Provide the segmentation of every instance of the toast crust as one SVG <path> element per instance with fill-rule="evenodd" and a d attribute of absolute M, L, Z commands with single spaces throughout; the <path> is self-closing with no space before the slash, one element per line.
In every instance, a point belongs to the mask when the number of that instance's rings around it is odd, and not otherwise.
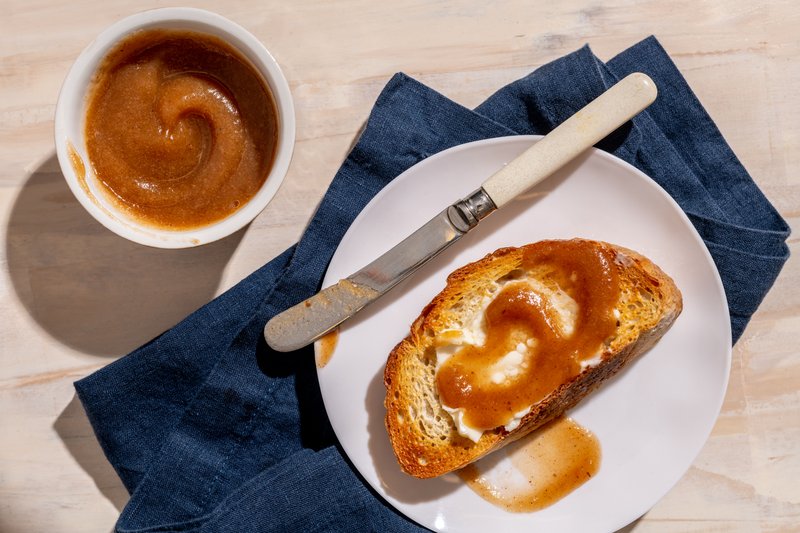
<path fill-rule="evenodd" d="M 461 267 L 448 276 L 446 286 L 423 310 L 411 326 L 409 334 L 390 353 L 384 372 L 386 418 L 385 423 L 396 456 L 403 472 L 419 478 L 435 477 L 458 469 L 527 434 L 570 409 L 639 355 L 650 349 L 670 327 L 682 310 L 682 296 L 672 279 L 651 261 L 635 251 L 603 242 L 579 240 L 611 250 L 614 255 L 621 291 L 619 306 L 621 313 L 616 335 L 604 351 L 599 363 L 589 367 L 559 386 L 532 408 L 512 432 L 501 427 L 486 431 L 476 443 L 460 435 L 451 417 L 439 403 L 435 385 L 436 359 L 434 344 L 437 332 L 450 328 L 465 310 L 474 305 L 488 284 L 521 269 L 526 248 L 540 244 L 536 243 L 517 248 L 502 248 L 473 263 Z"/>

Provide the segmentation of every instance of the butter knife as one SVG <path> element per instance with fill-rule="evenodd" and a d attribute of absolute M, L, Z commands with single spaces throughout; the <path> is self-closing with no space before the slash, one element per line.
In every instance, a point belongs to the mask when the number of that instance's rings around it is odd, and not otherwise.
<path fill-rule="evenodd" d="M 577 112 L 485 181 L 478 190 L 449 206 L 394 247 L 357 272 L 270 319 L 263 330 L 266 341 L 276 351 L 289 352 L 306 346 L 324 335 L 377 299 L 458 240 L 491 213 L 549 176 L 622 125 L 651 104 L 658 94 L 653 81 L 644 73 L 634 73 L 627 76 Z"/>

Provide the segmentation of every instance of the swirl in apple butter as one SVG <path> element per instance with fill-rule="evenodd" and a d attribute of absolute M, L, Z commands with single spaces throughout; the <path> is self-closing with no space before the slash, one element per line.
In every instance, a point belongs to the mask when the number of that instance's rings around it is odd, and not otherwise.
<path fill-rule="evenodd" d="M 99 182 L 114 202 L 136 220 L 151 226 L 179 230 L 203 227 L 225 218 L 246 204 L 264 184 L 275 157 L 279 124 L 274 99 L 266 83 L 242 55 L 218 37 L 190 31 L 157 29 L 139 31 L 126 38 L 110 52 L 96 74 L 88 100 L 85 131 L 88 159 Z"/>
<path fill-rule="evenodd" d="M 486 430 L 506 425 L 518 413 L 525 412 L 564 383 L 568 382 L 581 372 L 583 361 L 596 357 L 606 341 L 615 333 L 617 320 L 613 312 L 620 295 L 618 275 L 612 250 L 593 242 L 575 240 L 571 241 L 546 241 L 525 247 L 521 271 L 537 269 L 546 271 L 545 282 L 551 287 L 568 295 L 577 305 L 574 328 L 567 328 L 548 297 L 523 279 L 507 282 L 485 309 L 486 340 L 481 346 L 466 345 L 446 360 L 436 373 L 437 387 L 442 403 L 453 409 L 464 409 L 463 422 L 471 428 Z M 498 382 L 492 378 L 492 368 L 514 351 L 524 353 L 513 374 Z"/>

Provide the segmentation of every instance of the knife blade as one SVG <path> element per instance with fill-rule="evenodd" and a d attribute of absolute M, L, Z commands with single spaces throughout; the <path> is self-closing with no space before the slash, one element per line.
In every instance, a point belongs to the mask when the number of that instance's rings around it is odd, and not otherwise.
<path fill-rule="evenodd" d="M 555 172 L 584 151 L 604 138 L 651 104 L 658 94 L 653 81 L 644 73 L 632 73 L 596 98 L 486 180 L 478 190 L 449 206 L 388 251 L 357 272 L 275 316 L 265 324 L 264 338 L 275 351 L 288 352 L 304 347 L 327 333 L 390 290 L 430 260 L 455 243 L 487 216 Z"/>

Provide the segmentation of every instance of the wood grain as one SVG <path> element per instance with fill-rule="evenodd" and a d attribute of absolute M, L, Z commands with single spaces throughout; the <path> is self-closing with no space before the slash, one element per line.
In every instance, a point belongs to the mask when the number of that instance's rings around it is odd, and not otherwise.
<path fill-rule="evenodd" d="M 193 6 L 214 10 L 246 27 L 267 45 L 285 71 L 295 99 L 298 128 L 295 155 L 287 179 L 273 202 L 247 229 L 215 245 L 179 252 L 147 249 L 116 238 L 82 210 L 65 185 L 53 153 L 53 114 L 60 85 L 75 57 L 103 28 L 126 15 L 166 4 L 152 0 L 106 2 L 41 0 L 4 0 L 0 27 L 0 216 L 4 230 L 0 235 L 0 428 L 0 531 L 110 531 L 128 496 L 103 456 L 72 389 L 72 382 L 128 352 L 229 287 L 297 240 L 386 81 L 397 71 L 406 72 L 466 106 L 475 106 L 499 87 L 586 43 L 604 60 L 652 33 L 660 39 L 757 183 L 795 229 L 800 219 L 800 110 L 797 102 L 800 12 L 795 2 L 611 0 L 607 2 L 453 1 L 267 1 L 189 2 Z M 797 334 L 800 329 L 800 236 L 789 239 L 793 256 L 736 347 L 727 396 L 714 431 L 690 470 L 664 499 L 625 531 L 793 531 L 800 520 L 800 361 Z"/>

